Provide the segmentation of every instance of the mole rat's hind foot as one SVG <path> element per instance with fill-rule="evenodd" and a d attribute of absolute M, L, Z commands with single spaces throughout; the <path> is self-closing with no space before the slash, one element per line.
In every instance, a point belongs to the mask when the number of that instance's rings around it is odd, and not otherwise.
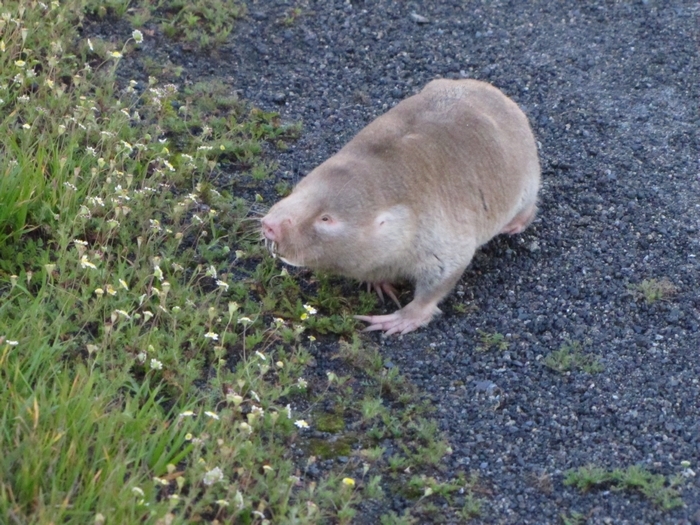
<path fill-rule="evenodd" d="M 410 303 L 405 307 L 392 314 L 373 316 L 353 316 L 357 319 L 369 323 L 369 326 L 363 331 L 375 331 L 380 330 L 384 331 L 386 336 L 398 333 L 402 335 L 413 331 L 428 324 L 436 314 L 441 312 L 435 304 L 429 304 L 421 307 L 417 305 L 415 301 Z"/>
<path fill-rule="evenodd" d="M 398 308 L 401 308 L 402 306 L 397 296 L 398 294 L 396 288 L 391 284 L 387 282 L 372 282 L 374 283 L 367 282 L 367 292 L 374 290 L 382 303 L 384 303 L 384 293 L 396 304 Z"/>

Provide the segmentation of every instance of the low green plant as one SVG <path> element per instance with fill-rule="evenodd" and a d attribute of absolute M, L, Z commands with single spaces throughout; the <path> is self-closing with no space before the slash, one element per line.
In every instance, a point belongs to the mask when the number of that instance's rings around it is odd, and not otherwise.
<path fill-rule="evenodd" d="M 683 481 L 683 477 L 679 475 L 669 478 L 659 474 L 654 474 L 640 466 L 633 465 L 623 469 L 608 470 L 594 465 L 590 465 L 567 471 L 565 474 L 564 485 L 573 486 L 585 492 L 597 488 L 609 488 L 613 490 L 622 490 L 638 492 L 651 501 L 654 505 L 663 510 L 669 510 L 682 506 L 683 502 L 677 488 Z"/>
<path fill-rule="evenodd" d="M 481 351 L 487 351 L 493 349 L 504 351 L 508 349 L 509 344 L 504 335 L 500 333 L 490 333 L 477 329 L 477 330 L 481 344 L 476 348 Z"/>
<path fill-rule="evenodd" d="M 628 289 L 633 296 L 638 299 L 642 299 L 648 304 L 652 304 L 660 300 L 666 300 L 673 295 L 679 290 L 667 277 L 659 279 L 646 279 L 637 284 L 632 284 L 628 285 Z"/>
<path fill-rule="evenodd" d="M 159 5 L 159 10 L 162 14 L 161 29 L 168 37 L 185 41 L 201 48 L 207 48 L 224 44 L 233 28 L 235 21 L 241 18 L 246 12 L 245 4 L 237 1 L 213 0 L 163 0 Z"/>
<path fill-rule="evenodd" d="M 549 354 L 543 361 L 546 366 L 555 371 L 562 373 L 580 370 L 590 374 L 599 373 L 604 369 L 602 364 L 592 355 L 583 353 L 579 342 L 574 341 L 564 344 L 560 349 Z"/>
<path fill-rule="evenodd" d="M 586 523 L 587 519 L 585 515 L 576 511 L 572 511 L 569 515 L 563 514 L 560 515 L 563 525 L 583 525 Z"/>

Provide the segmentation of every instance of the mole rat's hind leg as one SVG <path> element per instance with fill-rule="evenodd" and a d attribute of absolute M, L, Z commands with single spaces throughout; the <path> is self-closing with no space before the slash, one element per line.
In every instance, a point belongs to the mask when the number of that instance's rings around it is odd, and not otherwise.
<path fill-rule="evenodd" d="M 521 211 L 501 230 L 500 234 L 518 234 L 524 231 L 533 220 L 537 211 L 536 203 L 531 206 Z"/>
<path fill-rule="evenodd" d="M 414 299 L 404 307 L 392 314 L 373 316 L 355 316 L 356 319 L 369 323 L 365 331 L 373 331 L 380 330 L 385 331 L 386 335 L 391 335 L 397 333 L 406 334 L 428 324 L 436 314 L 441 312 L 437 305 L 452 289 L 462 274 L 466 264 L 454 270 L 445 276 L 441 275 L 432 279 L 418 280 L 416 284 L 416 290 Z"/>

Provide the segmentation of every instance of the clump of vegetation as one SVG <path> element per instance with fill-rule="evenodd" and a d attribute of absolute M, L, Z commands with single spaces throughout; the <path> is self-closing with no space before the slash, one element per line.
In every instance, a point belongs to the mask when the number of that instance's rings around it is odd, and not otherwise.
<path fill-rule="evenodd" d="M 560 349 L 549 354 L 543 361 L 546 366 L 555 371 L 562 373 L 579 370 L 591 374 L 601 372 L 604 368 L 603 366 L 594 355 L 582 353 L 580 342 L 573 341 L 563 345 Z"/>
<path fill-rule="evenodd" d="M 564 485 L 573 486 L 583 491 L 588 491 L 595 488 L 608 488 L 612 490 L 622 490 L 638 492 L 651 501 L 654 505 L 663 510 L 670 510 L 684 505 L 678 490 L 678 486 L 682 484 L 683 478 L 680 474 L 669 479 L 662 475 L 652 473 L 642 467 L 633 465 L 623 469 L 607 470 L 601 467 L 591 465 L 568 471 L 565 476 Z"/>
<path fill-rule="evenodd" d="M 478 335 L 479 333 L 480 345 L 476 349 L 480 351 L 488 351 L 492 349 L 503 351 L 508 350 L 509 344 L 504 335 L 498 332 L 490 333 L 477 329 Z"/>
<path fill-rule="evenodd" d="M 678 289 L 667 277 L 660 279 L 646 279 L 637 284 L 629 284 L 628 289 L 633 296 L 638 300 L 642 299 L 648 304 L 652 304 L 660 300 L 666 300 L 676 293 Z"/>
<path fill-rule="evenodd" d="M 163 0 L 158 5 L 158 12 L 163 14 L 161 29 L 168 37 L 181 40 L 194 45 L 199 48 L 215 47 L 225 43 L 234 26 L 236 21 L 244 16 L 246 12 L 245 5 L 238 1 L 222 0 Z"/>

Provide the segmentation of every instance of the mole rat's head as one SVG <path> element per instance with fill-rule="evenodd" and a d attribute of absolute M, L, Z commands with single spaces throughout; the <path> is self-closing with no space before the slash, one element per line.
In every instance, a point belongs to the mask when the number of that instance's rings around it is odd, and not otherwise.
<path fill-rule="evenodd" d="M 274 205 L 262 220 L 262 232 L 273 254 L 278 254 L 284 262 L 294 266 L 305 266 L 315 269 L 330 271 L 364 280 L 374 280 L 377 269 L 393 264 L 392 259 L 401 256 L 401 251 L 411 245 L 411 216 L 406 206 L 385 204 L 383 196 L 378 194 L 376 185 L 369 183 L 368 178 L 331 159 L 314 170 L 299 183 L 291 194 Z"/>

